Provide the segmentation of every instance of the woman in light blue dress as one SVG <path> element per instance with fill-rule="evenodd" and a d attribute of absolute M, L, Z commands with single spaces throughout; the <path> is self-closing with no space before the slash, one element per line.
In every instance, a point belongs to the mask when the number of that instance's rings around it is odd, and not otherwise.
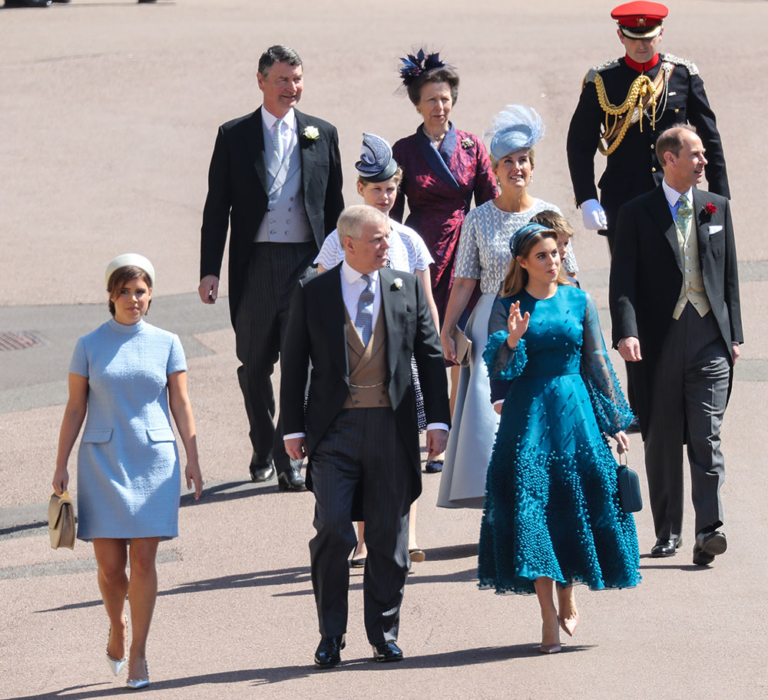
<path fill-rule="evenodd" d="M 515 232 L 539 212 L 550 210 L 561 213 L 556 206 L 531 196 L 527 191 L 534 165 L 533 145 L 544 135 L 544 125 L 535 110 L 519 106 L 509 106 L 494 118 L 490 148 L 492 164 L 500 189 L 500 196 L 476 208 L 467 215 L 462 227 L 455 271 L 455 279 L 441 332 L 441 338 L 446 359 L 455 361 L 455 344 L 451 335 L 479 280 L 482 294 L 464 330 L 473 343 L 470 366 L 461 369 L 438 498 L 438 506 L 452 508 L 482 508 L 485 494 L 485 479 L 499 420 L 489 401 L 490 391 L 488 374 L 481 355 L 487 340 L 488 320 L 511 256 L 509 242 Z M 566 266 L 578 270 L 574 257 Z"/>
<path fill-rule="evenodd" d="M 128 687 L 143 688 L 149 681 L 146 659 L 146 644 L 157 593 L 156 556 L 159 541 L 177 536 L 181 477 L 179 459 L 169 415 L 169 406 L 188 456 L 185 474 L 188 489 L 194 481 L 196 499 L 201 495 L 203 482 L 198 460 L 194 420 L 186 386 L 186 361 L 178 336 L 145 323 L 143 318 L 150 306 L 155 275 L 153 265 L 141 255 L 127 254 L 114 259 L 108 266 L 106 275 L 112 319 L 78 341 L 70 364 L 69 397 L 62 424 L 53 487 L 58 495 L 68 488 L 68 459 L 87 414 L 78 457 L 77 487 L 78 539 L 93 542 L 100 590 L 111 625 L 107 646 L 107 661 L 116 676 L 128 661 Z M 126 658 L 127 621 L 124 612 L 126 594 L 130 602 L 132 637 L 129 654 Z M 130 578 L 125 572 L 130 559 Z"/>

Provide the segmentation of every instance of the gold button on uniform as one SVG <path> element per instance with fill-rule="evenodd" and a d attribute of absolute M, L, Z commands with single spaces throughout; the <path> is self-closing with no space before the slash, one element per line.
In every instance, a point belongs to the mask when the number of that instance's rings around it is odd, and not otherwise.
<path fill-rule="evenodd" d="M 656 172 L 656 168 L 654 167 L 652 167 L 652 172 L 654 173 Z"/>

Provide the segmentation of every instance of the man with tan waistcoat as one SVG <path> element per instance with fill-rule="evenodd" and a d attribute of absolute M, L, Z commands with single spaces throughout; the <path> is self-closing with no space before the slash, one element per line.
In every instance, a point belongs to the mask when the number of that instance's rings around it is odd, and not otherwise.
<path fill-rule="evenodd" d="M 446 377 L 439 338 L 418 277 L 387 268 L 389 219 L 374 207 L 362 205 L 347 208 L 338 219 L 338 232 L 346 259 L 333 269 L 298 286 L 291 304 L 281 363 L 282 382 L 280 395 L 287 454 L 293 459 L 308 457 L 307 486 L 315 494 L 315 537 L 310 541 L 311 568 L 321 639 L 314 656 L 316 665 L 325 669 L 339 664 L 347 626 L 349 571 L 347 560 L 356 544 L 353 520 L 365 520 L 368 552 L 364 576 L 365 628 L 376 662 L 400 661 L 403 657 L 397 642 L 401 601 L 409 567 L 408 538 L 408 510 L 421 491 L 421 463 L 416 407 L 411 371 L 411 356 L 416 358 L 427 420 L 427 448 L 430 458 L 445 450 L 450 419 Z M 304 406 L 307 370 L 312 363 L 306 412 Z"/>
<path fill-rule="evenodd" d="M 664 170 L 664 180 L 656 189 L 625 204 L 619 212 L 610 282 L 610 299 L 614 345 L 628 364 L 643 436 L 650 500 L 657 540 L 650 553 L 654 557 L 673 556 L 682 543 L 683 499 L 683 444 L 687 445 L 695 518 L 694 565 L 707 565 L 726 550 L 720 489 L 724 476 L 724 461 L 720 446 L 720 431 L 731 385 L 733 365 L 738 358 L 743 337 L 740 310 L 737 262 L 729 199 L 695 188 L 702 180 L 707 160 L 702 141 L 692 126 L 678 124 L 660 134 L 655 150 Z"/>

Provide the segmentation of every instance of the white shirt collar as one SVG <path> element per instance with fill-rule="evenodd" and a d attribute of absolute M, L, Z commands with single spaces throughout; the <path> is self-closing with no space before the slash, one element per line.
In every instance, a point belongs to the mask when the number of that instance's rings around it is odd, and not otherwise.
<path fill-rule="evenodd" d="M 263 121 L 268 131 L 272 132 L 273 129 L 278 117 L 272 114 L 262 105 L 261 112 Z M 283 119 L 283 123 L 292 131 L 294 130 L 296 121 L 294 109 L 292 107 Z"/>
<path fill-rule="evenodd" d="M 671 187 L 664 178 L 662 182 L 662 187 L 667 200 L 670 207 L 676 207 L 679 199 L 682 195 L 686 196 L 690 205 L 693 206 L 693 196 L 692 192 L 693 188 L 691 186 L 685 193 L 681 193 Z"/>
<path fill-rule="evenodd" d="M 347 284 L 353 284 L 359 281 L 362 277 L 363 273 L 359 272 L 350 266 L 345 259 L 342 264 L 342 274 Z M 376 270 L 368 274 L 373 281 L 375 286 L 378 280 L 379 271 Z"/>

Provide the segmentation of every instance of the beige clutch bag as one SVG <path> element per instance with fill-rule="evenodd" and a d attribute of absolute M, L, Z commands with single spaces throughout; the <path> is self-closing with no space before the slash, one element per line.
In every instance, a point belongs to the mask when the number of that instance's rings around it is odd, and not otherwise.
<path fill-rule="evenodd" d="M 456 348 L 457 362 L 460 366 L 469 366 L 471 361 L 472 342 L 460 328 L 455 327 L 451 333 L 451 338 L 454 340 Z"/>
<path fill-rule="evenodd" d="M 70 549 L 74 548 L 76 533 L 75 521 L 73 504 L 68 492 L 67 490 L 60 496 L 53 494 L 49 502 L 48 510 L 49 532 L 51 547 L 55 549 L 65 547 Z"/>

